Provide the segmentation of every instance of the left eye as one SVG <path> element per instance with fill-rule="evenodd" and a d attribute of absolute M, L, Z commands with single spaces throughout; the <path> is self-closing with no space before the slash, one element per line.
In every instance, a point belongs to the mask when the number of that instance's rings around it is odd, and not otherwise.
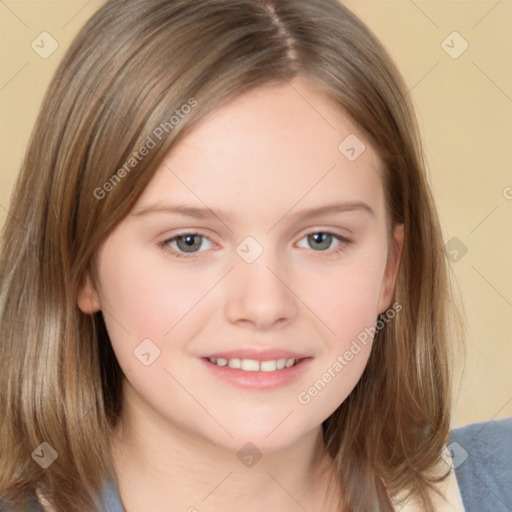
<path fill-rule="evenodd" d="M 344 243 L 349 243 L 349 240 L 339 235 L 330 232 L 324 231 L 320 231 L 307 234 L 302 240 L 306 239 L 308 244 L 316 250 L 319 249 L 322 253 L 331 248 L 331 244 L 333 240 L 337 240 L 338 244 L 335 249 L 335 252 L 338 247 Z"/>

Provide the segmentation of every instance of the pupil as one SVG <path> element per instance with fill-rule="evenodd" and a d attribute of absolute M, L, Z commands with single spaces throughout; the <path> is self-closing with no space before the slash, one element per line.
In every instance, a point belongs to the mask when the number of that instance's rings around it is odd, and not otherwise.
<path fill-rule="evenodd" d="M 323 244 L 321 248 L 325 249 L 329 248 L 330 244 L 331 235 L 330 235 L 326 233 L 316 233 L 312 235 L 310 235 L 310 238 L 314 241 L 318 248 L 318 243 Z M 326 242 L 327 239 L 327 244 Z"/>
<path fill-rule="evenodd" d="M 196 249 L 202 244 L 199 242 L 195 242 L 196 237 L 199 238 L 199 236 L 197 235 L 189 235 L 185 236 L 182 236 L 177 239 L 178 246 L 181 248 L 179 249 L 185 252 L 194 252 L 189 249 Z M 181 241 L 185 241 L 185 245 L 181 245 Z"/>

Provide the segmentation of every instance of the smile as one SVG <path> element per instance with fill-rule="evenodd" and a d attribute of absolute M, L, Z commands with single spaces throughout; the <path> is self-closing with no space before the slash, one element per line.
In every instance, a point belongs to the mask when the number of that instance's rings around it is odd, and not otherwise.
<path fill-rule="evenodd" d="M 290 359 L 282 358 L 274 360 L 261 361 L 250 359 L 245 359 L 233 358 L 229 359 L 223 358 L 208 358 L 209 361 L 214 364 L 221 367 L 227 367 L 244 371 L 253 372 L 258 371 L 267 372 L 271 372 L 291 367 L 298 363 L 301 359 L 288 358 Z"/>

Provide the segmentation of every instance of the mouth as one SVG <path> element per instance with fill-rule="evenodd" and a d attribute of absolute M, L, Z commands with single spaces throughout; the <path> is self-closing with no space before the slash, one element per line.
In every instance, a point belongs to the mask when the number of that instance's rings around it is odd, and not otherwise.
<path fill-rule="evenodd" d="M 307 370 L 314 357 L 283 358 L 259 360 L 257 359 L 247 359 L 219 357 L 202 357 L 201 360 L 211 374 L 225 383 L 246 389 L 251 389 L 261 391 L 278 389 L 290 384 L 297 379 Z"/>
<path fill-rule="evenodd" d="M 295 358 L 283 358 L 263 360 L 244 358 L 245 359 L 238 358 L 206 357 L 205 359 L 210 363 L 219 367 L 226 367 L 247 372 L 274 372 L 295 366 L 305 359 L 309 359 L 307 357 Z"/>

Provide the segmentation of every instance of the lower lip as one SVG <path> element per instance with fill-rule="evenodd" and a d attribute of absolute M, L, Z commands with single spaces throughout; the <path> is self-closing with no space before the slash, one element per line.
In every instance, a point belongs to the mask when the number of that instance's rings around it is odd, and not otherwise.
<path fill-rule="evenodd" d="M 255 371 L 247 371 L 231 368 L 227 366 L 221 367 L 212 363 L 206 358 L 200 358 L 208 369 L 216 376 L 234 385 L 244 388 L 262 390 L 270 390 L 279 388 L 291 383 L 299 377 L 309 366 L 313 358 L 309 357 L 300 361 L 294 366 L 271 372 Z"/>

